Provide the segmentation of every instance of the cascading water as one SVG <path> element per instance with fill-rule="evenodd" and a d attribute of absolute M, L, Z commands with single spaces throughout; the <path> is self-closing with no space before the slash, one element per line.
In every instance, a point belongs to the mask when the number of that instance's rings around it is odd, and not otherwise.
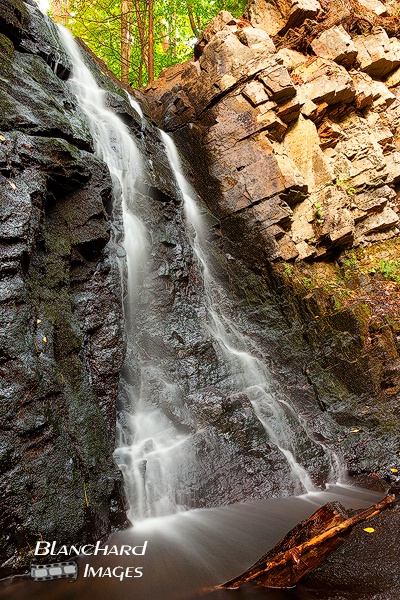
<path fill-rule="evenodd" d="M 146 243 L 147 233 L 143 223 L 132 213 L 136 193 L 135 184 L 142 167 L 140 153 L 122 120 L 105 106 L 106 92 L 100 89 L 83 60 L 74 39 L 67 29 L 59 27 L 65 47 L 73 62 L 74 72 L 70 85 L 87 117 L 95 145 L 95 152 L 108 165 L 113 181 L 114 198 L 121 200 L 123 215 L 124 237 L 123 245 L 126 251 L 128 288 L 125 306 L 128 344 L 127 361 L 138 359 L 137 342 L 135 338 L 136 326 L 134 311 L 142 273 L 146 268 Z M 124 426 L 118 425 L 120 448 L 115 452 L 116 461 L 122 468 L 127 489 L 127 495 L 131 508 L 128 514 L 132 520 L 150 515 L 174 512 L 178 509 L 164 476 L 165 467 L 164 463 L 168 463 L 168 449 L 180 443 L 184 436 L 179 435 L 171 423 L 155 408 L 146 391 L 152 388 L 148 379 L 158 379 L 166 394 L 174 394 L 173 386 L 164 381 L 157 369 L 141 364 L 139 384 L 135 386 L 129 378 L 124 381 L 125 395 L 130 399 L 124 414 Z M 130 103 L 139 116 L 143 116 L 140 106 L 127 95 Z M 151 481 L 144 476 L 146 471 L 152 473 Z M 165 461 L 159 459 L 160 453 L 166 453 Z"/>
<path fill-rule="evenodd" d="M 178 152 L 172 138 L 165 132 L 160 130 L 161 137 L 165 145 L 168 158 L 184 201 L 187 218 L 194 231 L 193 244 L 194 251 L 202 268 L 206 301 L 209 317 L 209 329 L 220 348 L 235 380 L 236 385 L 250 400 L 257 416 L 264 427 L 270 441 L 279 448 L 289 464 L 293 477 L 298 484 L 296 491 L 313 491 L 315 487 L 307 471 L 296 459 L 296 436 L 302 426 L 295 412 L 286 399 L 270 391 L 271 376 L 265 364 L 256 355 L 257 349 L 253 348 L 253 354 L 248 351 L 251 341 L 244 336 L 222 309 L 225 303 L 224 290 L 212 275 L 209 267 L 205 250 L 205 240 L 201 214 L 194 199 L 194 193 L 183 173 Z M 331 465 L 331 475 L 334 480 L 339 475 L 337 460 L 332 456 Z"/>
<path fill-rule="evenodd" d="M 123 473 L 127 497 L 130 505 L 128 516 L 132 521 L 176 512 L 198 505 L 198 499 L 206 496 L 214 473 L 225 473 L 226 453 L 231 453 L 233 464 L 241 464 L 226 439 L 226 432 L 221 437 L 210 425 L 198 424 L 187 399 L 198 397 L 197 411 L 203 411 L 202 398 L 217 396 L 228 398 L 240 394 L 249 400 L 271 443 L 279 450 L 295 485 L 290 488 L 297 492 L 314 489 L 311 478 L 298 459 L 300 443 L 307 436 L 296 414 L 284 397 L 272 393 L 269 373 L 260 354 L 221 308 L 228 301 L 225 292 L 212 275 L 208 264 L 200 215 L 191 189 L 183 175 L 177 152 L 170 137 L 161 133 L 171 167 L 184 202 L 182 242 L 166 243 L 172 246 L 177 273 L 185 271 L 185 264 L 190 264 L 184 290 L 176 294 L 164 322 L 160 314 L 160 303 L 156 301 L 157 289 L 151 297 L 151 286 L 169 267 L 161 265 L 155 273 L 150 266 L 155 259 L 151 249 L 155 232 L 149 233 L 137 215 L 138 189 L 144 166 L 138 149 L 126 126 L 105 104 L 106 92 L 100 89 L 83 60 L 70 33 L 61 28 L 62 39 L 74 65 L 74 75 L 70 83 L 81 107 L 87 116 L 97 155 L 107 163 L 112 176 L 115 199 L 121 199 L 127 267 L 127 296 L 125 304 L 128 345 L 120 397 L 122 406 L 115 457 Z M 173 353 L 165 340 L 173 340 L 179 347 L 196 348 L 204 366 L 199 370 L 193 355 L 183 349 Z M 247 461 L 248 486 L 254 485 L 252 470 L 254 462 Z M 132 108 L 144 119 L 140 106 L 127 94 Z M 192 293 L 193 285 L 198 290 L 197 302 Z M 224 487 L 215 474 L 220 491 Z M 217 374 L 213 363 L 219 363 Z M 183 327 L 183 337 L 177 330 Z M 229 491 L 225 501 L 230 500 Z"/>

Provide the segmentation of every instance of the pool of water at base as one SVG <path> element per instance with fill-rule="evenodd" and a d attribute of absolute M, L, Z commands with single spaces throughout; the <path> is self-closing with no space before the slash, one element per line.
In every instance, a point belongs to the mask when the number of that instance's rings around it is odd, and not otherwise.
<path fill-rule="evenodd" d="M 35 582 L 28 576 L 11 578 L 0 582 L 0 600 L 132 600 L 294 600 L 301 597 L 295 589 L 281 590 L 244 586 L 239 590 L 212 590 L 215 586 L 241 573 L 271 548 L 296 524 L 309 516 L 320 506 L 334 500 L 340 501 L 346 508 L 364 508 L 380 500 L 384 494 L 354 486 L 342 485 L 330 485 L 325 491 L 306 494 L 302 496 L 266 500 L 249 503 L 243 503 L 211 509 L 200 509 L 140 522 L 130 529 L 115 534 L 104 544 L 138 546 L 148 541 L 145 556 L 113 556 L 79 557 L 79 576 L 75 582 L 63 580 Z M 114 577 L 83 577 L 87 563 L 97 571 L 101 567 L 142 567 L 143 577 L 122 579 Z"/>

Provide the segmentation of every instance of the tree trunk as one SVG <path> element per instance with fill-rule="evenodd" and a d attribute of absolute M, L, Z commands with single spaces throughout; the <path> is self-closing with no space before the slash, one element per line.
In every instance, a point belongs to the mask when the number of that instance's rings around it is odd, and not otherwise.
<path fill-rule="evenodd" d="M 251 567 L 237 577 L 221 585 L 217 589 L 225 588 L 232 589 L 237 588 L 250 581 L 262 586 L 282 588 L 294 586 L 297 582 L 321 564 L 329 554 L 345 541 L 347 535 L 356 524 L 367 520 L 378 514 L 383 510 L 397 502 L 396 494 L 389 493 L 384 500 L 364 510 L 349 518 L 340 503 L 336 502 L 329 503 L 320 508 L 307 519 L 299 524 L 293 529 L 272 549 Z"/>
<path fill-rule="evenodd" d="M 127 84 L 129 80 L 131 45 L 131 24 L 132 4 L 132 0 L 122 0 L 121 9 L 121 81 Z"/>
<path fill-rule="evenodd" d="M 199 31 L 196 25 L 196 23 L 194 17 L 193 9 L 191 4 L 188 0 L 186 3 L 190 23 L 193 33 L 196 37 L 197 39 L 199 36 Z"/>
<path fill-rule="evenodd" d="M 154 11 L 153 0 L 148 0 L 148 83 L 152 83 L 154 80 Z"/>
<path fill-rule="evenodd" d="M 140 8 L 139 0 L 134 0 L 134 4 L 136 20 L 136 25 L 137 27 L 140 45 L 140 55 L 138 75 L 138 82 L 137 84 L 139 88 L 143 86 L 143 67 L 145 66 L 147 70 L 148 61 L 147 50 L 147 45 L 145 31 L 146 12 L 143 13 Z"/>

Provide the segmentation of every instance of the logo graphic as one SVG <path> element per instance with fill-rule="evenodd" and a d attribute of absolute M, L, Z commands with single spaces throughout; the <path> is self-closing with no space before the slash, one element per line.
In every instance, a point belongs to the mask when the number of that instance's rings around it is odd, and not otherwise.
<path fill-rule="evenodd" d="M 46 581 L 60 579 L 69 579 L 71 582 L 76 580 L 78 575 L 78 566 L 76 562 L 72 561 L 65 561 L 60 563 L 38 564 L 37 561 L 31 561 L 31 578 L 35 581 Z"/>

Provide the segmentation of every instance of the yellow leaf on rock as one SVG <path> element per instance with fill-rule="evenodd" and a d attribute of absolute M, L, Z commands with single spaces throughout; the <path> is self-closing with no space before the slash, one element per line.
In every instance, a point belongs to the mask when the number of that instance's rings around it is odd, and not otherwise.
<path fill-rule="evenodd" d="M 0 135 L 0 141 L 5 141 L 5 140 L 4 136 Z"/>
<path fill-rule="evenodd" d="M 390 471 L 393 473 L 397 473 L 398 471 L 399 470 L 395 468 L 391 468 Z"/>
<path fill-rule="evenodd" d="M 45 342 L 47 342 L 47 338 L 45 337 L 43 337 L 43 342 L 47 343 Z"/>
<path fill-rule="evenodd" d="M 13 190 L 16 190 L 16 187 L 14 183 L 10 181 L 8 181 L 8 182 L 10 186 Z"/>
<path fill-rule="evenodd" d="M 359 427 L 358 429 L 356 429 L 350 430 L 350 433 L 356 433 L 360 431 Z"/>
<path fill-rule="evenodd" d="M 36 322 L 38 324 L 39 324 L 43 321 L 41 319 L 37 319 Z"/>
<path fill-rule="evenodd" d="M 364 528 L 364 531 L 369 533 L 373 533 L 375 530 L 375 529 L 371 527 L 366 527 L 368 528 Z"/>

